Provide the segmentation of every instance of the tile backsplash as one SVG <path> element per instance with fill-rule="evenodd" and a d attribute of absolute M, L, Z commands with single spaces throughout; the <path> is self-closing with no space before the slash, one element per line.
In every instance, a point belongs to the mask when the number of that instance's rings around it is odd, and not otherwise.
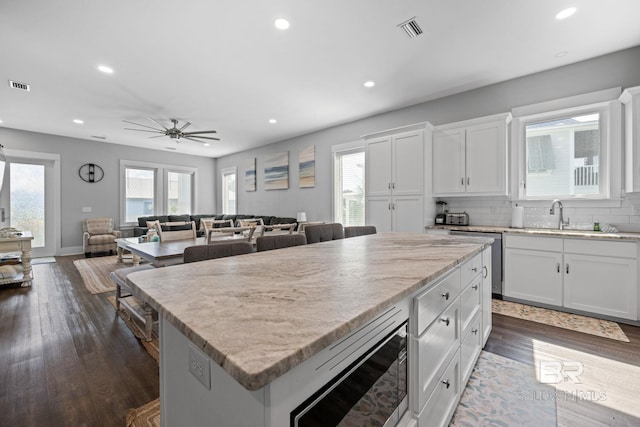
<path fill-rule="evenodd" d="M 594 221 L 598 221 L 601 225 L 614 225 L 619 231 L 640 232 L 640 195 L 633 194 L 622 198 L 620 207 L 565 207 L 563 214 L 565 219 L 569 218 L 570 228 L 587 229 L 592 229 Z M 514 203 L 504 198 L 484 197 L 476 197 L 472 198 L 446 198 L 438 199 L 446 201 L 450 212 L 468 212 L 470 225 L 502 226 L 507 227 L 511 226 L 512 207 Z M 556 228 L 558 224 L 558 215 L 550 215 L 549 210 L 551 203 L 547 205 L 536 207 L 524 207 L 523 226 L 530 228 Z"/>

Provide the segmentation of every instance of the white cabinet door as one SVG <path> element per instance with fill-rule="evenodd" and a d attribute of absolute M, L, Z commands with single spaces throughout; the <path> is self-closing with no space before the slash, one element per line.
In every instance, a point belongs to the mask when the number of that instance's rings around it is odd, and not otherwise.
<path fill-rule="evenodd" d="M 367 197 L 372 196 L 386 196 L 390 195 L 392 178 L 392 165 L 391 161 L 392 153 L 391 144 L 392 142 L 391 137 L 387 137 L 369 141 L 366 146 L 365 158 L 366 164 L 365 172 L 366 176 L 366 187 Z"/>
<path fill-rule="evenodd" d="M 394 196 L 415 195 L 419 195 L 423 194 L 424 170 L 424 140 L 423 131 L 416 131 L 399 135 L 394 137 L 392 146 L 393 152 L 392 172 L 393 176 L 392 183 L 392 192 Z"/>
<path fill-rule="evenodd" d="M 466 193 L 481 193 L 506 194 L 506 167 L 507 163 L 506 148 L 506 126 L 504 122 L 495 122 L 479 125 L 471 126 L 466 129 Z"/>
<path fill-rule="evenodd" d="M 401 232 L 422 233 L 424 232 L 423 223 L 423 209 L 424 205 L 422 196 L 403 196 L 392 198 L 392 206 L 391 217 L 392 231 Z"/>
<path fill-rule="evenodd" d="M 378 232 L 388 232 L 392 231 L 392 212 L 390 208 L 391 201 L 387 195 L 382 197 L 370 197 L 366 199 L 365 222 L 369 225 L 374 225 Z"/>
<path fill-rule="evenodd" d="M 434 195 L 443 194 L 464 193 L 466 176 L 465 169 L 465 129 L 454 129 L 446 131 L 435 131 L 433 135 L 433 191 Z"/>
<path fill-rule="evenodd" d="M 492 329 L 492 249 L 490 246 L 484 250 L 482 254 L 482 328 L 483 332 L 482 337 L 482 345 L 484 348 Z"/>
<path fill-rule="evenodd" d="M 625 106 L 625 188 L 627 193 L 636 192 L 640 192 L 640 86 L 631 88 L 627 88 L 620 97 Z"/>
<path fill-rule="evenodd" d="M 531 301 L 558 306 L 562 306 L 562 253 L 527 250 L 521 249 L 505 248 L 505 268 L 504 295 L 508 297 Z"/>
<path fill-rule="evenodd" d="M 637 320 L 637 294 L 638 290 L 637 273 L 637 259 L 620 258 L 564 253 L 564 305 L 569 308 L 634 320 Z"/>

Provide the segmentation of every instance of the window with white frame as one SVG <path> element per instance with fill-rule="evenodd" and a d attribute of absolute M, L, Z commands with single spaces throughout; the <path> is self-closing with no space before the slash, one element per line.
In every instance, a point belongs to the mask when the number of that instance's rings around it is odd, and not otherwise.
<path fill-rule="evenodd" d="M 192 214 L 195 204 L 195 182 L 197 169 L 184 167 L 123 160 L 120 165 L 121 173 L 121 225 L 131 225 L 137 223 L 137 218 L 141 216 L 158 215 L 169 215 Z"/>
<path fill-rule="evenodd" d="M 346 226 L 365 225 L 365 150 L 363 146 L 342 150 L 334 150 L 334 221 Z"/>
<path fill-rule="evenodd" d="M 616 196 L 618 177 L 610 175 L 619 169 L 612 167 L 612 162 L 620 162 L 620 109 L 617 100 L 598 103 L 521 116 L 514 120 L 514 145 L 519 158 L 516 164 L 520 166 L 517 171 L 519 186 L 518 199 L 523 200 L 548 200 L 558 198 L 566 200 L 595 199 L 609 199 Z"/>
<path fill-rule="evenodd" d="M 221 184 L 222 204 L 223 214 L 236 214 L 237 206 L 237 170 L 236 167 L 221 169 Z"/>

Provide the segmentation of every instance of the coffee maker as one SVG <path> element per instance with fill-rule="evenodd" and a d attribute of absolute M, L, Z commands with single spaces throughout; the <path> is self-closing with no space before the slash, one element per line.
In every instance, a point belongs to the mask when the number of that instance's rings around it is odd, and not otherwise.
<path fill-rule="evenodd" d="M 438 225 L 444 225 L 446 222 L 446 213 L 448 212 L 447 203 L 447 202 L 442 201 L 438 201 L 436 202 L 437 206 L 437 210 L 435 218 L 435 224 Z"/>

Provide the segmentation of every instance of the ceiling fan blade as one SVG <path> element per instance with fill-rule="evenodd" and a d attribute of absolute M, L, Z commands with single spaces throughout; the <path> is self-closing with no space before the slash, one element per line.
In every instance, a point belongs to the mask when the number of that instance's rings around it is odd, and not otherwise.
<path fill-rule="evenodd" d="M 155 123 L 162 128 L 167 131 L 169 130 L 169 129 L 154 119 L 150 117 L 148 117 L 148 119 Z"/>
<path fill-rule="evenodd" d="M 126 130 L 138 131 L 145 132 L 154 133 L 158 133 L 164 135 L 165 135 L 165 132 L 160 130 L 147 130 L 141 129 L 123 128 Z"/>
<path fill-rule="evenodd" d="M 192 124 L 190 122 L 186 122 L 183 126 L 178 129 L 178 131 L 182 132 L 185 129 Z"/>
<path fill-rule="evenodd" d="M 123 120 L 123 122 L 129 123 L 134 125 L 143 127 L 151 129 L 158 131 L 161 131 L 161 129 L 157 129 L 146 125 L 144 125 L 137 123 L 126 120 Z M 132 130 L 139 130 L 137 129 L 129 129 Z"/>
<path fill-rule="evenodd" d="M 192 135 L 183 135 L 183 138 L 198 139 L 204 139 L 211 140 L 220 141 L 220 138 L 208 137 L 204 136 Z"/>
<path fill-rule="evenodd" d="M 206 133 L 217 133 L 217 131 L 215 130 L 210 130 L 208 131 L 196 131 L 184 133 L 186 135 L 192 135 Z"/>
<path fill-rule="evenodd" d="M 147 138 L 158 138 L 166 136 L 164 133 L 163 134 L 154 136 L 150 136 Z"/>

